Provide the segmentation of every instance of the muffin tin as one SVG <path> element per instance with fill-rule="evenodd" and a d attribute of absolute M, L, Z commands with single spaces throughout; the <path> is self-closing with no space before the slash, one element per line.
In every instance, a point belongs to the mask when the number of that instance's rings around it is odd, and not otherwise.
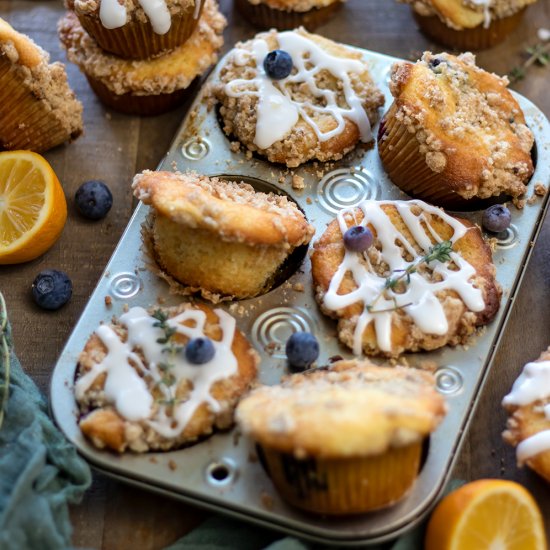
<path fill-rule="evenodd" d="M 235 430 L 217 434 L 193 446 L 166 453 L 116 455 L 97 450 L 83 437 L 77 425 L 78 411 L 72 391 L 78 356 L 94 329 L 127 306 L 174 305 L 183 298 L 170 293 L 169 286 L 146 267 L 149 257 L 142 249 L 141 228 L 149 209 L 140 203 L 61 355 L 53 373 L 51 388 L 51 407 L 57 424 L 92 466 L 123 481 L 229 515 L 315 541 L 346 546 L 373 544 L 393 538 L 423 520 L 445 487 L 498 344 L 548 203 L 548 195 L 530 200 L 521 211 L 512 207 L 512 227 L 495 239 L 494 263 L 504 292 L 498 316 L 466 346 L 405 355 L 408 365 L 435 369 L 437 388 L 447 399 L 450 411 L 430 440 L 426 459 L 413 490 L 398 504 L 382 511 L 344 518 L 312 517 L 288 506 L 278 496 L 260 464 L 251 443 Z M 375 147 L 356 151 L 335 164 L 311 163 L 291 171 L 241 152 L 233 152 L 219 124 L 216 111 L 206 100 L 208 83 L 215 80 L 223 59 L 198 95 L 159 169 L 193 170 L 209 175 L 221 175 L 249 182 L 260 190 L 289 194 L 317 229 L 316 240 L 341 207 L 350 207 L 364 199 L 407 199 L 384 173 Z M 316 333 L 321 345 L 320 366 L 336 356 L 351 357 L 351 353 L 338 342 L 335 322 L 321 314 L 314 299 L 308 253 L 289 266 L 289 277 L 264 296 L 220 305 L 236 317 L 238 326 L 261 354 L 260 381 L 269 384 L 277 383 L 287 369 L 283 346 L 290 334 L 298 329 Z M 536 141 L 534 152 L 536 170 L 529 185 L 527 198 L 533 195 L 535 183 L 550 185 L 550 124 L 541 111 L 528 100 L 516 94 Z M 392 100 L 388 87 L 390 66 L 398 59 L 359 49 L 368 63 L 374 79 L 386 96 L 386 109 Z M 292 173 L 304 178 L 305 188 L 298 191 L 291 186 Z M 482 210 L 459 214 L 479 224 Z M 106 295 L 112 298 L 112 305 L 106 305 Z"/>

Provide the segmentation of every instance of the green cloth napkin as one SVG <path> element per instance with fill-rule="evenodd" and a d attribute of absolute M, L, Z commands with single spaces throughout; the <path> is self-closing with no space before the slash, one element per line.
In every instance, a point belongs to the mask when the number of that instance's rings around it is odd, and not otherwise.
<path fill-rule="evenodd" d="M 9 394 L 0 431 L 0 549 L 5 550 L 55 550 L 69 548 L 72 530 L 68 510 L 68 503 L 78 503 L 91 482 L 90 468 L 76 453 L 74 448 L 57 429 L 48 416 L 46 401 L 34 383 L 23 371 L 13 351 L 9 325 L 0 322 L 0 351 L 4 343 L 4 353 L 0 353 L 0 406 L 6 381 L 6 376 L 9 371 Z M 0 321 L 6 319 L 4 300 L 0 293 Z"/>

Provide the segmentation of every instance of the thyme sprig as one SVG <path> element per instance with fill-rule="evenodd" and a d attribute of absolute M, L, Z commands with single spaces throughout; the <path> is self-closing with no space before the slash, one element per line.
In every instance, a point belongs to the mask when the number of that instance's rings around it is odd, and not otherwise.
<path fill-rule="evenodd" d="M 7 311 L 6 304 L 2 293 L 0 293 L 0 375 L 2 370 L 4 371 L 3 382 L 0 386 L 0 430 L 3 424 L 4 414 L 7 409 L 9 395 L 10 375 L 10 356 L 8 344 Z"/>
<path fill-rule="evenodd" d="M 173 404 L 175 398 L 172 393 L 172 388 L 177 381 L 175 376 L 171 371 L 175 365 L 174 361 L 177 354 L 183 350 L 183 346 L 179 345 L 174 341 L 173 336 L 177 333 L 177 329 L 169 325 L 168 321 L 169 317 L 164 312 L 159 309 L 154 311 L 152 315 L 156 320 L 153 326 L 159 328 L 164 332 L 164 336 L 157 339 L 157 343 L 165 345 L 161 351 L 167 355 L 166 360 L 158 364 L 158 368 L 161 372 L 163 376 L 156 384 L 163 384 L 171 395 L 170 399 L 163 399 L 157 401 L 162 404 Z"/>
<path fill-rule="evenodd" d="M 366 306 L 368 313 L 379 313 L 393 311 L 413 304 L 410 303 L 399 306 L 394 296 L 391 298 L 394 304 L 393 307 L 380 310 L 375 309 L 376 304 L 385 294 L 386 290 L 394 290 L 401 284 L 410 285 L 411 275 L 416 272 L 421 265 L 428 265 L 432 262 L 437 261 L 442 262 L 446 262 L 451 259 L 452 245 L 451 241 L 447 240 L 436 244 L 430 248 L 426 254 L 422 256 L 412 263 L 406 268 L 402 270 L 393 271 L 399 275 L 393 275 L 386 278 L 383 288 L 375 298 L 372 303 Z"/>
<path fill-rule="evenodd" d="M 508 74 L 509 78 L 512 83 L 518 82 L 526 77 L 527 69 L 533 65 L 536 64 L 542 67 L 550 65 L 550 41 L 545 42 L 540 42 L 532 46 L 525 48 L 524 53 L 530 56 L 519 66 L 514 67 Z"/>

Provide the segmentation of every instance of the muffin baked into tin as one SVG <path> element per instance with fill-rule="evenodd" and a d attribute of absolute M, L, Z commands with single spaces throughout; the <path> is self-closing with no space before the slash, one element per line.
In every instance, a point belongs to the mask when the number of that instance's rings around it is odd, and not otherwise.
<path fill-rule="evenodd" d="M 78 429 L 73 383 L 78 355 L 99 323 L 121 314 L 125 305 L 147 307 L 160 301 L 166 306 L 178 304 L 183 297 L 171 294 L 168 285 L 145 266 L 149 259 L 142 249 L 141 228 L 149 208 L 139 205 L 60 357 L 52 376 L 51 405 L 57 424 L 92 466 L 124 481 L 230 515 L 316 541 L 351 546 L 377 543 L 395 537 L 421 520 L 445 486 L 491 362 L 528 259 L 548 203 L 548 194 L 529 201 L 521 211 L 511 206 L 512 226 L 502 235 L 497 235 L 493 260 L 497 268 L 497 279 L 504 289 L 501 307 L 494 321 L 465 347 L 446 348 L 433 352 L 404 355 L 410 366 L 436 367 L 437 386 L 448 402 L 449 412 L 430 441 L 425 464 L 411 492 L 399 504 L 376 513 L 328 520 L 296 511 L 281 500 L 256 457 L 252 443 L 234 431 L 216 435 L 191 447 L 166 453 L 128 454 L 121 457 L 94 449 Z M 289 172 L 286 168 L 231 150 L 231 144 L 220 128 L 214 108 L 206 101 L 208 81 L 192 106 L 159 169 L 193 170 L 208 175 L 224 175 L 256 185 L 260 181 L 259 190 L 288 193 L 318 230 L 312 241 L 317 240 L 340 208 L 353 206 L 364 199 L 407 199 L 384 173 L 376 148 L 356 150 L 337 163 L 310 163 Z M 268 384 L 277 383 L 287 369 L 283 345 L 290 334 L 297 330 L 313 331 L 322 346 L 317 365 L 327 364 L 333 356 L 353 357 L 336 339 L 336 322 L 322 315 L 314 299 L 308 254 L 288 279 L 265 295 L 251 299 L 220 304 L 237 318 L 237 327 L 246 334 L 261 355 L 260 380 Z M 535 184 L 550 185 L 550 123 L 530 101 L 516 94 L 535 139 L 536 170 L 528 186 L 527 198 L 533 196 Z M 392 104 L 387 81 L 394 58 L 360 49 L 369 64 L 372 76 L 386 96 L 386 105 Z M 480 225 L 482 210 L 459 214 Z M 292 174 L 304 178 L 304 190 L 292 189 Z M 105 305 L 105 296 L 112 296 L 112 306 Z M 223 60 L 208 80 L 215 79 Z"/>

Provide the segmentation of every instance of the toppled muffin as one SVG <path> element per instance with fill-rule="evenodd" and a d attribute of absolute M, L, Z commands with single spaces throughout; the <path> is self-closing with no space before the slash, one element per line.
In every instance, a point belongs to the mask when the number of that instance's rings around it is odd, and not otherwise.
<path fill-rule="evenodd" d="M 7 22 L 0 18 L 0 148 L 11 150 L 21 149 L 42 152 L 63 143 L 77 138 L 83 131 L 82 106 L 68 84 L 64 65 L 58 62 L 49 64 L 49 55 L 25 35 L 14 30 Z"/>
<path fill-rule="evenodd" d="M 202 293 L 204 297 L 217 300 L 219 295 L 240 298 L 252 297 L 269 290 L 279 267 L 296 247 L 309 243 L 314 231 L 296 205 L 285 196 L 258 192 L 250 185 L 194 174 L 145 171 L 134 178 L 133 188 L 135 196 L 152 207 L 153 217 L 151 230 L 155 257 L 160 267 L 182 284 Z"/>

